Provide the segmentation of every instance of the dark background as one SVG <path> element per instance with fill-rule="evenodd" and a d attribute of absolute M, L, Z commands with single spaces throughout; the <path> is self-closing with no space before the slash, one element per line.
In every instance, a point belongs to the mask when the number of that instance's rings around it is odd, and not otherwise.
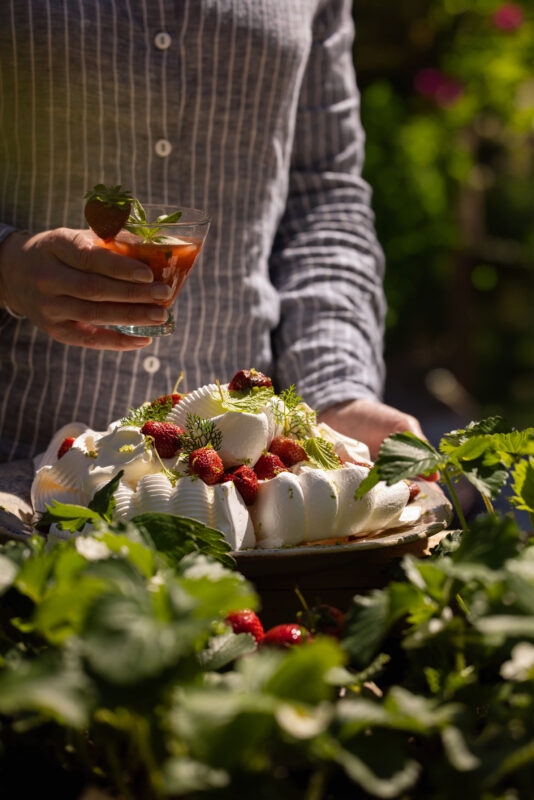
<path fill-rule="evenodd" d="M 362 117 L 367 136 L 365 176 L 373 187 L 377 230 L 387 258 L 386 290 L 388 299 L 386 354 L 388 369 L 386 401 L 418 415 L 428 436 L 435 444 L 443 432 L 483 416 L 502 414 L 519 428 L 534 425 L 534 11 L 532 2 L 504 3 L 486 0 L 358 0 L 353 9 L 356 26 L 355 61 L 362 98 Z"/>

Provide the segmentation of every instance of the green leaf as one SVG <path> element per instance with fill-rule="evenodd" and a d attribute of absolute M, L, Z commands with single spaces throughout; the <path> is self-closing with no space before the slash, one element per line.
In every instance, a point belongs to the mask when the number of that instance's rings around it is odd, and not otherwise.
<path fill-rule="evenodd" d="M 221 387 L 222 397 L 220 392 L 216 391 L 212 393 L 212 398 L 221 402 L 222 407 L 228 411 L 232 411 L 252 413 L 259 413 L 268 405 L 275 395 L 272 387 L 253 387 L 247 391 L 229 391 Z"/>
<path fill-rule="evenodd" d="M 320 437 L 311 437 L 300 442 L 310 461 L 321 469 L 328 470 L 339 469 L 341 466 L 341 461 L 335 452 L 333 444 Z"/>
<path fill-rule="evenodd" d="M 377 775 L 369 768 L 365 762 L 349 751 L 339 747 L 334 752 L 333 759 L 342 766 L 349 778 L 373 796 L 380 798 L 392 798 L 399 797 L 404 792 L 415 784 L 419 776 L 420 768 L 416 761 L 408 760 L 400 771 L 381 777 Z"/>
<path fill-rule="evenodd" d="M 382 444 L 375 465 L 381 479 L 390 485 L 404 479 L 414 478 L 418 475 L 439 470 L 443 460 L 439 453 L 427 442 L 408 432 L 394 434 L 386 438 Z"/>
<path fill-rule="evenodd" d="M 332 698 L 333 693 L 332 687 L 326 682 L 325 678 L 329 671 L 344 664 L 345 656 L 339 645 L 334 641 L 325 637 L 318 637 L 312 643 L 293 647 L 289 650 L 277 669 L 265 683 L 263 687 L 264 692 L 289 700 L 293 702 L 315 704 Z"/>
<path fill-rule="evenodd" d="M 13 584 L 19 570 L 17 564 L 8 558 L 0 554 L 0 596 L 6 592 Z"/>
<path fill-rule="evenodd" d="M 235 560 L 227 554 L 231 548 L 224 538 L 222 532 L 212 529 L 193 519 L 164 513 L 145 513 L 132 518 L 132 523 L 138 527 L 140 531 L 148 535 L 159 552 L 164 554 L 170 564 L 176 566 L 186 554 L 196 552 L 211 556 L 229 568 L 235 567 Z"/>
<path fill-rule="evenodd" d="M 375 487 L 381 480 L 380 475 L 380 471 L 378 467 L 374 465 L 367 476 L 364 479 L 356 491 L 354 496 L 355 500 L 358 500 Z"/>
<path fill-rule="evenodd" d="M 498 433 L 510 433 L 513 429 L 506 420 L 499 416 L 495 416 L 476 422 L 472 422 L 464 429 L 459 429 L 451 432 L 445 435 L 440 442 L 439 449 L 443 454 L 448 455 L 472 437 L 487 435 Z"/>
<path fill-rule="evenodd" d="M 182 216 L 182 211 L 176 211 L 170 214 L 158 216 L 156 222 L 161 223 L 172 224 L 178 222 Z"/>
<path fill-rule="evenodd" d="M 251 634 L 247 633 L 236 634 L 229 630 L 228 632 L 211 638 L 208 643 L 207 647 L 199 654 L 199 658 L 202 669 L 206 671 L 213 670 L 218 670 L 234 661 L 240 656 L 256 651 L 256 642 L 254 638 Z"/>
<path fill-rule="evenodd" d="M 483 494 L 493 498 L 497 497 L 508 478 L 508 473 L 501 462 L 496 462 L 491 457 L 491 453 L 487 453 L 483 456 L 469 461 L 460 461 L 460 467 L 466 479 L 475 486 L 475 488 Z"/>
<path fill-rule="evenodd" d="M 230 776 L 228 772 L 222 769 L 214 769 L 206 764 L 186 757 L 173 757 L 163 764 L 163 777 L 166 794 L 180 796 L 188 795 L 193 792 L 197 792 L 222 789 L 230 783 Z"/>
<path fill-rule="evenodd" d="M 86 507 L 73 504 L 65 504 L 54 500 L 51 506 L 46 506 L 47 511 L 40 517 L 40 524 L 44 525 L 57 524 L 61 530 L 67 530 L 73 532 L 80 531 L 88 521 L 92 523 L 101 519 L 100 515 L 96 512 Z"/>
<path fill-rule="evenodd" d="M 113 478 L 96 492 L 91 500 L 88 504 L 88 508 L 92 510 L 108 521 L 110 521 L 113 510 L 116 504 L 114 494 L 118 487 L 121 479 L 124 474 L 124 470 L 120 470 Z"/>
<path fill-rule="evenodd" d="M 527 459 L 523 459 L 516 464 L 512 473 L 513 487 L 514 495 L 510 498 L 510 502 L 519 509 L 534 513 L 534 457 Z"/>
<path fill-rule="evenodd" d="M 0 713 L 10 715 L 31 711 L 40 713 L 47 717 L 81 730 L 87 724 L 90 707 L 92 703 L 91 687 L 86 677 L 72 668 L 66 668 L 52 658 L 43 658 L 37 661 L 18 663 L 15 670 L 5 669 L 0 672 Z"/>
<path fill-rule="evenodd" d="M 496 515 L 485 515 L 479 517 L 471 523 L 469 530 L 464 533 L 456 550 L 449 555 L 453 563 L 479 563 L 492 569 L 499 569 L 507 559 L 514 558 L 521 549 L 521 533 L 514 518 L 510 515 L 501 519 Z"/>

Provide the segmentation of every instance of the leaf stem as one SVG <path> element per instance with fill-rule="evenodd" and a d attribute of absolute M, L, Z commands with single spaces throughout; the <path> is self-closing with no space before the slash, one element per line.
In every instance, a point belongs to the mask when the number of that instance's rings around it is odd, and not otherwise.
<path fill-rule="evenodd" d="M 482 493 L 481 493 L 486 509 L 489 513 L 494 513 L 494 508 L 489 498 L 486 494 Z"/>
<path fill-rule="evenodd" d="M 452 502 L 459 520 L 462 528 L 465 533 L 468 528 L 466 520 L 458 497 L 446 468 L 445 467 L 442 471 L 445 481 L 449 490 Z"/>

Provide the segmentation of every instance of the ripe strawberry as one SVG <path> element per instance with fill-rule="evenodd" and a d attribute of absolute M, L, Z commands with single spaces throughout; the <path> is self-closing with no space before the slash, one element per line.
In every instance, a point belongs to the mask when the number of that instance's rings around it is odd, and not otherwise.
<path fill-rule="evenodd" d="M 73 437 L 66 437 L 61 444 L 56 458 L 60 459 L 72 446 L 75 440 Z"/>
<path fill-rule="evenodd" d="M 255 501 L 258 489 L 258 477 L 251 467 L 244 465 L 234 467 L 225 472 L 222 478 L 222 482 L 233 482 L 237 490 L 242 497 L 246 505 L 252 505 Z"/>
<path fill-rule="evenodd" d="M 341 638 L 345 628 L 345 615 L 337 608 L 327 604 L 319 604 L 311 609 L 311 613 L 313 620 L 313 630 L 324 635 L 337 638 Z"/>
<path fill-rule="evenodd" d="M 421 490 L 419 486 L 413 481 L 407 480 L 407 484 L 409 488 L 409 497 L 408 502 L 412 501 L 420 494 Z"/>
<path fill-rule="evenodd" d="M 122 191 L 120 185 L 109 187 L 99 183 L 83 197 L 87 200 L 84 211 L 85 218 L 96 235 L 106 241 L 114 238 L 127 222 L 130 212 L 133 199 L 130 191 Z"/>
<path fill-rule="evenodd" d="M 271 379 L 262 373 L 254 369 L 248 370 L 239 370 L 233 377 L 228 386 L 228 390 L 233 391 L 237 391 L 255 387 L 272 387 L 272 383 Z"/>
<path fill-rule="evenodd" d="M 272 441 L 269 448 L 270 452 L 278 456 L 286 467 L 290 467 L 301 461 L 309 459 L 303 447 L 296 440 L 286 436 L 277 436 Z"/>
<path fill-rule="evenodd" d="M 181 448 L 183 431 L 180 427 L 172 423 L 149 420 L 141 427 L 140 431 L 143 435 L 152 437 L 157 452 L 161 458 L 173 458 Z"/>
<path fill-rule="evenodd" d="M 271 479 L 281 472 L 288 471 L 279 457 L 275 453 L 264 452 L 257 461 L 254 467 L 254 471 L 260 480 Z"/>
<path fill-rule="evenodd" d="M 199 476 L 207 485 L 214 485 L 219 481 L 224 472 L 224 468 L 222 460 L 215 450 L 210 446 L 200 448 L 190 453 L 188 462 L 190 474 Z"/>
<path fill-rule="evenodd" d="M 268 646 L 286 648 L 297 645 L 301 645 L 311 641 L 312 637 L 306 628 L 297 623 L 289 623 L 276 626 L 267 631 L 261 641 L 261 647 Z"/>
<path fill-rule="evenodd" d="M 425 480 L 431 482 L 435 482 L 439 480 L 440 476 L 440 475 L 439 471 L 435 471 L 428 474 L 426 474 L 418 475 L 417 477 Z"/>
<path fill-rule="evenodd" d="M 173 394 L 166 395 L 158 398 L 152 401 L 151 406 L 153 407 L 157 407 L 157 404 L 164 405 L 167 401 L 171 400 L 172 404 L 172 408 L 181 401 L 182 397 L 179 393 L 171 393 Z"/>
<path fill-rule="evenodd" d="M 264 629 L 262 624 L 255 612 L 250 609 L 244 609 L 239 611 L 231 612 L 227 615 L 226 620 L 236 634 L 241 633 L 250 633 L 255 639 L 258 645 L 264 636 Z"/>

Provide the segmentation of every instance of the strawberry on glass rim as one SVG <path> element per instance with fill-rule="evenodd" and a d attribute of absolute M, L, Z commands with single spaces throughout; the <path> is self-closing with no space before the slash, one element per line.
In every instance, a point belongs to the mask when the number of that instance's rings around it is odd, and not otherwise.
<path fill-rule="evenodd" d="M 99 184 L 86 194 L 85 216 L 100 246 L 143 262 L 151 269 L 154 281 L 164 285 L 165 296 L 154 302 L 169 310 L 167 321 L 162 324 L 135 326 L 121 325 L 115 326 L 120 332 L 134 336 L 159 336 L 173 333 L 176 328 L 171 308 L 183 286 L 203 246 L 210 224 L 210 217 L 203 211 L 191 208 L 148 205 L 144 206 L 128 192 L 122 192 L 121 186 L 109 187 Z"/>

